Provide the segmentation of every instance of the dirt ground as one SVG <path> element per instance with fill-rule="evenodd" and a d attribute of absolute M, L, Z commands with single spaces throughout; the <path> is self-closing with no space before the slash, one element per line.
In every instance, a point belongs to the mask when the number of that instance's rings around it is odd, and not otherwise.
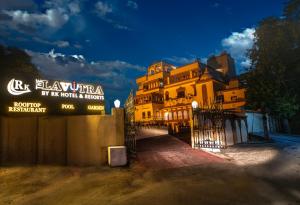
<path fill-rule="evenodd" d="M 266 149 L 248 146 L 247 148 L 236 147 L 223 154 L 225 163 L 202 163 L 197 165 L 157 169 L 150 168 L 137 161 L 128 167 L 120 168 L 98 167 L 87 167 L 83 168 L 73 167 L 43 166 L 1 166 L 0 171 L 0 204 L 24 204 L 29 205 L 68 204 L 76 205 L 83 204 L 108 204 L 133 205 L 137 204 L 148 205 L 165 205 L 221 204 L 300 204 L 300 176 L 298 168 L 290 164 L 297 164 L 300 157 L 296 152 L 288 156 L 289 150 L 295 150 L 295 142 L 290 145 L 282 146 L 275 144 L 268 146 L 263 145 Z M 237 157 L 246 149 L 250 156 L 262 156 L 263 160 L 253 164 L 254 159 L 248 161 L 252 163 L 241 163 L 248 157 Z M 270 154 L 269 150 L 273 150 L 276 154 Z"/>

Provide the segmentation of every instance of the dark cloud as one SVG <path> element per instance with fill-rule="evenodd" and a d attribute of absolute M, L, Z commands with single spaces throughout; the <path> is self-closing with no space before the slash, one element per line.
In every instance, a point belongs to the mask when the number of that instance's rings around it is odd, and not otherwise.
<path fill-rule="evenodd" d="M 138 9 L 138 4 L 134 1 L 130 0 L 127 2 L 127 6 L 134 9 Z"/>
<path fill-rule="evenodd" d="M 4 24 L 7 26 L 2 28 L 13 30 L 18 32 L 27 34 L 31 35 L 35 34 L 40 31 L 42 32 L 46 30 L 52 33 L 60 29 L 69 21 L 71 17 L 80 13 L 81 9 L 79 0 L 57 0 L 47 1 L 38 7 L 33 1 L 29 0 L 0 0 L 0 24 Z"/>
<path fill-rule="evenodd" d="M 34 10 L 38 7 L 37 6 L 34 2 L 35 1 L 29 0 L 0 0 L 0 10 Z"/>
<path fill-rule="evenodd" d="M 89 82 L 96 83 L 100 83 L 104 88 L 109 98 L 115 98 L 120 96 L 124 101 L 128 93 L 135 85 L 135 77 L 131 73 L 137 73 L 137 76 L 143 75 L 146 69 L 142 66 L 136 65 L 123 61 L 119 60 L 107 61 L 101 60 L 93 62 L 87 62 L 82 55 L 66 55 L 59 53 L 55 53 L 53 49 L 50 53 L 38 53 L 30 51 L 26 52 L 32 57 L 32 61 L 37 67 L 44 77 L 51 79 L 72 80 Z"/>
<path fill-rule="evenodd" d="M 58 8 L 54 8 L 52 9 L 48 9 L 43 13 L 30 13 L 26 11 L 16 10 L 4 10 L 3 13 L 11 17 L 13 22 L 14 23 L 18 25 L 23 25 L 35 27 L 42 26 L 46 26 L 54 28 L 59 28 L 63 26 L 69 19 L 69 17 L 68 13 L 66 13 L 64 9 Z"/>
<path fill-rule="evenodd" d="M 113 10 L 112 5 L 109 4 L 105 2 L 99 1 L 95 4 L 95 8 L 98 15 L 103 18 L 104 16 L 105 18 L 108 14 L 113 12 Z"/>
<path fill-rule="evenodd" d="M 0 13 L 0 21 L 8 21 L 12 20 L 12 17 L 4 13 Z"/>
<path fill-rule="evenodd" d="M 102 19 L 104 21 L 112 25 L 114 28 L 122 30 L 131 30 L 129 27 L 123 24 L 119 23 L 120 22 L 111 17 L 115 17 L 116 13 L 114 9 L 113 8 L 112 4 L 109 4 L 103 1 L 99 1 L 93 6 L 95 7 L 95 11 L 98 17 Z"/>
<path fill-rule="evenodd" d="M 166 60 L 177 65 L 182 65 L 190 63 L 194 61 L 195 61 L 196 57 L 195 56 L 183 57 L 174 56 L 170 57 L 164 59 Z"/>
<path fill-rule="evenodd" d="M 16 24 L 15 27 L 20 31 L 22 31 L 28 34 L 34 34 L 36 32 L 36 28 L 30 25 L 18 24 Z"/>

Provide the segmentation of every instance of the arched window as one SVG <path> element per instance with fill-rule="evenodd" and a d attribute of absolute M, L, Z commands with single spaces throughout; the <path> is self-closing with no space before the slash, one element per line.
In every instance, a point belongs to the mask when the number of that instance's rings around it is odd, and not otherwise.
<path fill-rule="evenodd" d="M 177 120 L 177 112 L 173 112 L 173 116 L 174 120 Z"/>
<path fill-rule="evenodd" d="M 169 93 L 170 92 L 166 91 L 165 96 L 165 100 L 168 101 L 169 99 Z"/>
<path fill-rule="evenodd" d="M 164 120 L 167 121 L 168 119 L 168 112 L 165 112 L 164 115 Z"/>
<path fill-rule="evenodd" d="M 180 87 L 180 88 L 177 89 L 177 98 L 184 98 L 185 96 L 185 88 Z"/>
<path fill-rule="evenodd" d="M 183 119 L 182 112 L 183 111 L 178 111 L 178 120 L 179 120 Z"/>
<path fill-rule="evenodd" d="M 171 120 L 172 120 L 172 112 L 169 112 L 168 115 L 168 119 Z"/>
<path fill-rule="evenodd" d="M 184 119 L 188 119 L 188 111 L 186 110 L 184 110 L 183 115 L 184 115 Z"/>
<path fill-rule="evenodd" d="M 208 105 L 208 98 L 207 91 L 207 87 L 204 83 L 204 85 L 202 85 L 202 93 L 203 105 L 206 106 Z"/>
<path fill-rule="evenodd" d="M 194 91 L 193 94 L 195 96 L 197 96 L 197 92 L 196 87 L 195 85 L 192 85 L 193 91 Z"/>

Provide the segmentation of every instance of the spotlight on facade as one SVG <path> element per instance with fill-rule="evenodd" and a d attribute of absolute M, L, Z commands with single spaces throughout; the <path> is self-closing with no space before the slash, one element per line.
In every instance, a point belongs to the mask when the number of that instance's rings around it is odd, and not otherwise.
<path fill-rule="evenodd" d="M 192 107 L 193 109 L 197 109 L 198 108 L 198 104 L 197 101 L 193 101 L 192 103 Z"/>
<path fill-rule="evenodd" d="M 120 108 L 120 100 L 116 99 L 114 102 L 115 109 L 116 108 Z"/>

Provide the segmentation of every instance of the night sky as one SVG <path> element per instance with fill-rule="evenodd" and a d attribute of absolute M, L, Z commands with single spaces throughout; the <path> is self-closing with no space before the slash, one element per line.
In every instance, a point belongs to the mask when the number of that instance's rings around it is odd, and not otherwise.
<path fill-rule="evenodd" d="M 97 82 L 104 86 L 107 103 L 111 105 L 114 98 L 119 98 L 123 104 L 129 92 L 134 86 L 136 77 L 145 74 L 146 67 L 154 61 L 159 60 L 165 60 L 176 65 L 188 63 L 198 58 L 205 63 L 206 58 L 213 54 L 217 54 L 224 50 L 230 52 L 236 61 L 238 72 L 242 72 L 249 65 L 249 61 L 245 56 L 245 51 L 251 47 L 254 38 L 253 33 L 260 20 L 269 16 L 281 16 L 285 0 L 250 0 L 246 1 L 228 0 L 219 1 L 209 0 L 123 0 L 100 1 L 76 0 L 37 1 L 29 0 L 0 0 L 0 43 L 9 46 L 14 46 L 25 49 L 32 58 L 33 62 L 48 79 L 63 79 L 87 82 Z"/>

